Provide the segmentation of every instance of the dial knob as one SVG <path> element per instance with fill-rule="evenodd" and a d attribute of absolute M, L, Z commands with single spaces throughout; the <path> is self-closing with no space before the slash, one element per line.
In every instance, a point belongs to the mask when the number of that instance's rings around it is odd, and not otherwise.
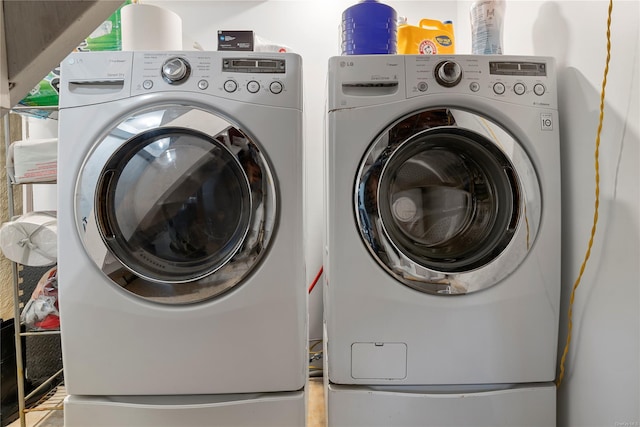
<path fill-rule="evenodd" d="M 183 81 L 189 76 L 190 72 L 190 67 L 189 63 L 185 60 L 176 56 L 165 61 L 162 67 L 161 72 L 163 79 L 170 84 L 174 84 L 179 83 Z"/>
<path fill-rule="evenodd" d="M 462 77 L 462 70 L 459 64 L 455 62 L 451 61 L 444 61 L 439 63 L 436 67 L 434 72 L 436 81 L 441 85 L 447 87 L 452 87 L 456 85 L 461 81 Z"/>

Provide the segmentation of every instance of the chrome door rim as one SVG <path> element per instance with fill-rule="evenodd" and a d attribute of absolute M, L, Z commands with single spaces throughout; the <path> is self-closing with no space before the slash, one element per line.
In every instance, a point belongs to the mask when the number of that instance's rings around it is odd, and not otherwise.
<path fill-rule="evenodd" d="M 479 291 L 495 285 L 514 271 L 525 258 L 533 243 L 539 227 L 541 202 L 539 182 L 532 164 L 525 151 L 515 138 L 496 123 L 478 113 L 445 107 L 424 110 L 408 114 L 387 127 L 370 146 L 362 160 L 355 180 L 354 205 L 356 223 L 364 244 L 378 264 L 398 282 L 425 293 L 443 295 L 459 295 Z M 497 164 L 509 164 L 511 172 L 506 174 L 514 201 L 511 214 L 503 214 L 497 225 L 508 229 L 504 233 L 488 234 L 486 238 L 494 240 L 487 246 L 479 245 L 474 250 L 484 250 L 483 255 L 466 263 L 465 259 L 453 262 L 443 258 L 441 262 L 425 261 L 425 256 L 416 256 L 415 250 L 419 245 L 413 240 L 413 248 L 399 237 L 398 227 L 389 220 L 391 216 L 387 177 L 402 164 L 402 156 L 410 147 L 438 138 L 438 135 L 461 135 L 469 141 L 481 141 L 488 153 L 504 159 Z M 440 118 L 398 138 L 401 132 L 396 131 L 417 116 L 432 114 Z M 505 186 L 499 190 L 502 204 L 506 190 Z M 372 203 L 372 190 L 375 186 L 375 203 Z M 409 202 L 408 215 L 413 213 L 413 207 Z M 470 252 L 459 254 L 464 257 L 474 255 Z M 460 117 L 464 123 L 457 123 L 456 117 Z M 493 175 L 499 174 L 499 169 L 495 168 Z"/>
<path fill-rule="evenodd" d="M 91 259 L 113 284 L 135 296 L 153 302 L 176 305 L 203 302 L 218 296 L 241 284 L 260 263 L 268 251 L 277 225 L 277 190 L 274 176 L 265 155 L 255 139 L 242 131 L 241 127 L 222 114 L 203 107 L 172 104 L 160 104 L 136 111 L 117 123 L 96 142 L 82 164 L 76 185 L 75 211 L 77 229 L 84 247 Z M 224 150 L 238 167 L 244 193 L 250 194 L 246 207 L 249 211 L 247 221 L 242 222 L 242 228 L 233 240 L 234 246 L 223 258 L 191 277 L 174 277 L 150 274 L 132 266 L 126 256 L 111 250 L 109 239 L 105 234 L 104 221 L 98 214 L 104 201 L 97 192 L 101 184 L 102 175 L 113 156 L 146 132 L 182 132 L 215 141 L 219 150 Z M 156 116 L 173 118 L 169 123 L 161 123 Z M 179 125 L 173 124 L 182 121 Z"/>

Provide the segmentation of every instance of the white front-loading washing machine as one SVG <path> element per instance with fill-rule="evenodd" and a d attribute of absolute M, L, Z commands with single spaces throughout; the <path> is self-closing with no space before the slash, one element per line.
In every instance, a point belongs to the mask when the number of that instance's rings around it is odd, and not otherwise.
<path fill-rule="evenodd" d="M 63 356 L 67 392 L 74 396 L 199 395 L 277 392 L 291 392 L 302 406 L 307 367 L 307 313 L 302 230 L 302 119 L 301 58 L 294 54 L 260 54 L 241 52 L 102 52 L 72 54 L 63 61 L 59 123 L 59 269 Z"/>
<path fill-rule="evenodd" d="M 512 56 L 379 55 L 330 58 L 326 160 L 325 320 L 329 425 L 497 425 L 501 426 L 555 424 L 555 378 L 560 296 L 560 168 L 556 78 L 552 58 Z"/>

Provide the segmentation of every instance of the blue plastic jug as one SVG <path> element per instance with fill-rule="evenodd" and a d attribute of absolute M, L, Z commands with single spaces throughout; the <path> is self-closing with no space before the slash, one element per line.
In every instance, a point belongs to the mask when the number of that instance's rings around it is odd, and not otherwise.
<path fill-rule="evenodd" d="M 357 4 L 346 9 L 342 15 L 342 55 L 384 54 L 396 54 L 397 48 L 397 15 L 395 10 L 390 6 L 381 3 L 377 0 L 363 0 Z"/>

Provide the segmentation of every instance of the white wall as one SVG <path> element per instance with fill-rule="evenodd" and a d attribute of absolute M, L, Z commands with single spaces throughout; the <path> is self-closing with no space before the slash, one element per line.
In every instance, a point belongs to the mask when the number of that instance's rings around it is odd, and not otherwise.
<path fill-rule="evenodd" d="M 638 1 L 615 0 L 613 9 L 611 62 L 606 90 L 605 116 L 600 145 L 600 219 L 590 261 L 576 294 L 573 312 L 573 337 L 566 365 L 566 378 L 559 391 L 558 426 L 640 426 L 640 292 L 640 286 L 639 125 L 638 55 L 640 46 L 638 28 L 640 14 Z M 600 94 L 606 55 L 606 28 L 608 1 L 507 1 L 504 48 L 506 54 L 529 54 L 555 56 L 559 69 L 560 118 L 562 138 L 563 244 L 563 295 L 560 346 L 564 347 L 567 331 L 567 310 L 570 291 L 576 278 L 587 247 L 592 222 L 594 201 L 594 151 L 599 112 Z M 458 28 L 466 29 L 470 2 L 459 3 Z"/>
<path fill-rule="evenodd" d="M 566 367 L 567 376 L 559 392 L 559 426 L 640 426 L 640 294 L 638 289 L 640 280 L 639 123 L 638 98 L 639 5 L 635 0 L 615 0 L 612 34 L 613 43 L 600 155 L 601 167 L 601 202 L 600 221 L 590 261 L 575 299 L 573 339 Z M 563 314 L 561 320 L 561 348 L 566 335 L 568 297 L 585 252 L 591 226 L 594 195 L 594 145 L 598 115 L 599 95 L 605 59 L 606 1 L 511 1 L 507 3 L 504 50 L 506 54 L 529 54 L 555 56 L 559 69 L 563 177 Z M 206 49 L 216 50 L 215 34 L 218 29 L 253 29 L 259 36 L 288 45 L 303 56 L 304 64 L 306 170 L 307 278 L 310 282 L 321 264 L 322 182 L 322 145 L 326 62 L 329 57 L 338 53 L 338 28 L 341 12 L 356 1 L 335 0 L 261 1 L 187 1 L 149 0 L 142 3 L 157 4 L 175 11 L 182 17 L 186 49 L 196 40 Z M 457 53 L 469 53 L 471 47 L 468 15 L 470 1 L 385 1 L 415 24 L 421 18 L 454 19 Z M 321 302 L 319 286 L 311 297 L 311 338 L 320 338 Z"/>

